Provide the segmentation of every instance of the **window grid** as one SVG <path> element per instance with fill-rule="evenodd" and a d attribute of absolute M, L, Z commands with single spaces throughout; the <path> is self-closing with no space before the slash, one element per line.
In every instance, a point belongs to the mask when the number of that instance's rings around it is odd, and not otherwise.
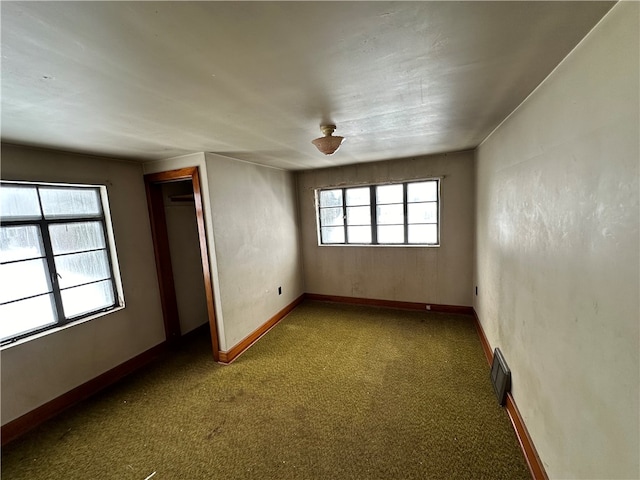
<path fill-rule="evenodd" d="M 11 219 L 2 217 L 0 225 L 4 227 L 35 226 L 40 236 L 44 255 L 24 259 L 1 261 L 2 265 L 14 264 L 39 259 L 46 261 L 49 284 L 47 292 L 16 298 L 8 301 L 0 302 L 3 306 L 25 300 L 53 295 L 52 307 L 54 311 L 55 323 L 29 329 L 7 338 L 1 340 L 1 344 L 5 345 L 50 329 L 68 324 L 95 314 L 105 312 L 117 307 L 119 303 L 118 294 L 107 232 L 107 228 L 105 215 L 101 199 L 99 203 L 99 214 L 88 214 L 60 215 L 56 218 L 47 218 L 43 204 L 40 188 L 81 188 L 95 191 L 100 200 L 101 196 L 99 187 L 84 187 L 42 184 L 24 184 L 2 181 L 2 185 L 21 188 L 34 188 L 37 195 L 39 210 L 39 219 L 30 214 L 24 218 Z M 56 258 L 93 251 L 104 251 L 106 255 L 108 274 L 106 278 L 77 284 L 61 288 L 59 280 L 60 275 L 55 264 Z M 78 250 L 54 254 L 50 231 L 50 227 L 54 225 L 70 225 L 87 222 L 96 222 L 100 225 L 104 247 Z M 108 281 L 113 295 L 113 300 L 108 306 L 102 306 L 80 314 L 72 315 L 65 315 L 62 292 L 78 287 Z"/>
<path fill-rule="evenodd" d="M 409 220 L 408 214 L 407 191 L 407 184 L 403 184 L 403 203 L 404 235 L 404 240 L 407 244 L 409 239 L 408 234 L 409 230 L 408 226 Z"/>
<path fill-rule="evenodd" d="M 346 242 L 352 244 L 363 244 L 367 245 L 371 243 L 371 222 L 370 199 L 370 191 L 367 187 L 345 188 L 343 194 L 346 216 L 345 214 Z M 363 208 L 367 213 L 368 221 L 353 219 L 350 213 L 358 210 L 362 212 Z M 361 193 L 366 190 L 366 198 L 362 198 L 353 200 L 349 200 L 349 193 L 355 194 L 355 192 Z M 355 232 L 361 232 L 358 234 Z"/>
<path fill-rule="evenodd" d="M 439 196 L 440 187 L 438 178 L 392 184 L 346 187 L 323 189 L 317 189 L 317 221 L 319 233 L 319 245 L 354 245 L 423 246 L 439 246 L 440 234 L 440 227 Z M 348 205 L 346 201 L 348 190 L 369 188 L 370 224 L 361 225 L 349 223 L 348 208 L 356 205 Z M 425 200 L 409 201 L 408 192 L 408 186 L 421 183 L 432 183 L 435 187 L 435 200 Z M 409 206 L 421 204 L 427 205 L 431 204 L 435 205 L 435 219 L 431 221 L 409 221 Z M 435 225 L 435 241 L 431 242 L 422 241 L 410 242 L 410 226 Z M 402 202 L 377 201 L 377 188 L 390 185 L 402 185 Z M 394 223 L 380 223 L 378 217 L 378 207 L 383 206 L 394 206 L 392 205 L 402 206 L 402 220 Z M 401 242 L 380 242 L 379 227 L 402 226 L 403 238 Z M 349 226 L 369 226 L 371 242 L 359 242 L 351 241 L 349 234 Z M 340 192 L 342 202 L 341 205 L 323 205 L 322 192 L 330 192 L 328 191 Z M 332 209 L 340 209 L 341 217 L 339 224 L 330 224 L 323 222 L 323 211 Z M 339 227 L 342 231 L 341 241 L 330 241 L 328 237 L 328 229 L 334 229 Z"/>

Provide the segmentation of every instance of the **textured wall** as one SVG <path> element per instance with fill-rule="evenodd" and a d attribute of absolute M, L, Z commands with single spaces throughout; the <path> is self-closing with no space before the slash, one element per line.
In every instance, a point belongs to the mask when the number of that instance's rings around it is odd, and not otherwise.
<path fill-rule="evenodd" d="M 513 394 L 550 478 L 639 478 L 639 302 L 638 170 L 639 152 L 639 38 L 639 3 L 621 1 L 520 108 L 477 149 L 477 228 L 476 279 L 480 293 L 474 304 L 491 346 L 502 348 L 513 374 Z"/>
<path fill-rule="evenodd" d="M 165 338 L 142 171 L 139 164 L 71 154 L 2 145 L 2 179 L 100 184 L 107 185 L 113 227 L 126 305 L 124 309 L 38 337 L 26 342 L 4 348 L 1 353 L 2 363 L 2 424 L 6 423 L 111 369 L 162 342 Z"/>
<path fill-rule="evenodd" d="M 473 152 L 454 153 L 298 172 L 298 193 L 303 247 L 305 290 L 310 293 L 402 301 L 424 302 L 457 305 L 472 305 L 473 203 L 473 177 L 474 173 Z M 398 247 L 318 246 L 314 190 L 321 187 L 407 180 L 443 176 L 441 184 L 441 247 Z"/>
<path fill-rule="evenodd" d="M 220 299 L 223 313 L 226 350 L 230 349 L 302 294 L 303 288 L 294 176 L 290 172 L 239 161 L 212 154 L 206 154 L 206 160 L 220 292 Z M 278 296 L 278 289 L 281 285 L 283 294 Z"/>

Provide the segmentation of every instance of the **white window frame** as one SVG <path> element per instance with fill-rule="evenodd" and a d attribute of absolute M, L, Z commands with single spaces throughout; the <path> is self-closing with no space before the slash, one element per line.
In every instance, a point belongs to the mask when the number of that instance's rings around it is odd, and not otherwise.
<path fill-rule="evenodd" d="M 441 177 L 430 177 L 426 178 L 394 182 L 329 186 L 315 189 L 316 225 L 318 246 L 347 246 L 370 247 L 439 247 L 441 243 Z M 408 221 L 408 205 L 412 203 L 407 201 L 407 187 L 411 183 L 436 182 L 437 197 L 435 201 L 423 202 L 427 203 L 436 203 L 436 221 L 428 224 L 436 225 L 437 231 L 435 243 L 409 243 L 408 238 L 408 229 L 410 225 L 418 225 Z M 379 242 L 377 236 L 376 211 L 378 206 L 384 204 L 377 204 L 376 187 L 388 185 L 403 185 L 403 199 L 402 204 L 403 212 L 404 242 L 387 243 Z M 370 195 L 370 213 L 371 243 L 363 243 L 349 241 L 347 215 L 346 191 L 350 189 L 364 188 L 369 188 Z M 321 205 L 320 197 L 321 191 L 342 190 L 342 207 L 343 220 L 341 226 L 344 230 L 344 242 L 323 242 L 322 228 L 332 225 L 322 225 L 321 209 L 333 207 Z"/>
<path fill-rule="evenodd" d="M 53 322 L 34 328 L 26 329 L 12 336 L 0 340 L 0 347 L 5 348 L 66 327 L 91 320 L 121 309 L 125 307 L 122 283 L 115 245 L 106 185 L 33 182 L 2 180 L 0 184 L 0 190 L 5 186 L 21 186 L 33 188 L 88 189 L 98 192 L 100 200 L 101 213 L 93 215 L 78 214 L 47 218 L 42 212 L 42 203 L 38 189 L 38 196 L 42 217 L 8 218 L 2 215 L 2 205 L 0 205 L 0 226 L 4 227 L 21 226 L 37 226 L 43 250 L 41 258 L 46 262 L 49 278 L 50 293 L 34 295 L 52 295 Z M 61 293 L 67 288 L 59 286 L 58 276 L 55 260 L 60 254 L 54 255 L 52 243 L 49 233 L 49 227 L 58 224 L 71 224 L 80 222 L 98 222 L 102 225 L 105 247 L 98 249 L 106 252 L 109 271 L 109 277 L 101 280 L 97 280 L 88 284 L 100 281 L 109 281 L 113 292 L 113 303 L 108 305 L 102 305 L 92 310 L 73 315 L 66 315 L 63 309 Z M 5 265 L 29 260 L 10 260 L 1 263 Z M 23 298 L 4 302 L 3 305 L 32 297 L 27 296 Z"/>

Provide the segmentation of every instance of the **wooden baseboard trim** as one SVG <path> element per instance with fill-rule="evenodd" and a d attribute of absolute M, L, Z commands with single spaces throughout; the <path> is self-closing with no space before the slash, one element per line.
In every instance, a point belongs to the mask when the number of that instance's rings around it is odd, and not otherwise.
<path fill-rule="evenodd" d="M 156 359 L 166 351 L 167 343 L 163 342 L 106 372 L 54 399 L 15 419 L 2 426 L 0 430 L 2 447 L 70 407 L 86 399 L 118 381 Z"/>
<path fill-rule="evenodd" d="M 273 316 L 262 325 L 229 350 L 227 351 L 220 351 L 218 357 L 219 363 L 225 364 L 229 364 L 245 351 L 271 329 L 306 298 L 304 293 L 296 299 Z"/>
<path fill-rule="evenodd" d="M 473 315 L 475 323 L 476 330 L 478 334 L 484 353 L 489 365 L 491 365 L 493 360 L 493 353 L 481 325 L 475 309 L 473 309 Z"/>
<path fill-rule="evenodd" d="M 534 445 L 523 420 L 511 394 L 508 392 L 505 407 L 509 416 L 532 476 L 533 480 L 549 480 L 541 460 Z"/>
<path fill-rule="evenodd" d="M 305 295 L 305 299 L 327 302 L 342 303 L 373 306 L 404 309 L 436 312 L 442 313 L 473 315 L 473 307 L 412 302 L 386 300 L 352 297 L 328 295 L 308 293 Z M 430 309 L 426 308 L 430 305 Z"/>
<path fill-rule="evenodd" d="M 548 476 L 531 438 L 511 393 L 508 393 L 505 406 L 511 422 L 524 455 L 531 474 L 534 480 L 549 480 Z M 481 325 L 475 309 L 473 309 L 473 314 L 478 334 L 480 338 L 481 344 L 489 365 L 491 365 L 493 360 L 493 352 L 488 341 Z"/>

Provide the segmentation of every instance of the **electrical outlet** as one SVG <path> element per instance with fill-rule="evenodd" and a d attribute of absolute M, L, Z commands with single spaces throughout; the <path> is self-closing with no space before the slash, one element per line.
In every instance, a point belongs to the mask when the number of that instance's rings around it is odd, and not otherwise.
<path fill-rule="evenodd" d="M 282 293 L 282 288 L 280 285 L 278 288 L 278 295 L 281 295 Z"/>

